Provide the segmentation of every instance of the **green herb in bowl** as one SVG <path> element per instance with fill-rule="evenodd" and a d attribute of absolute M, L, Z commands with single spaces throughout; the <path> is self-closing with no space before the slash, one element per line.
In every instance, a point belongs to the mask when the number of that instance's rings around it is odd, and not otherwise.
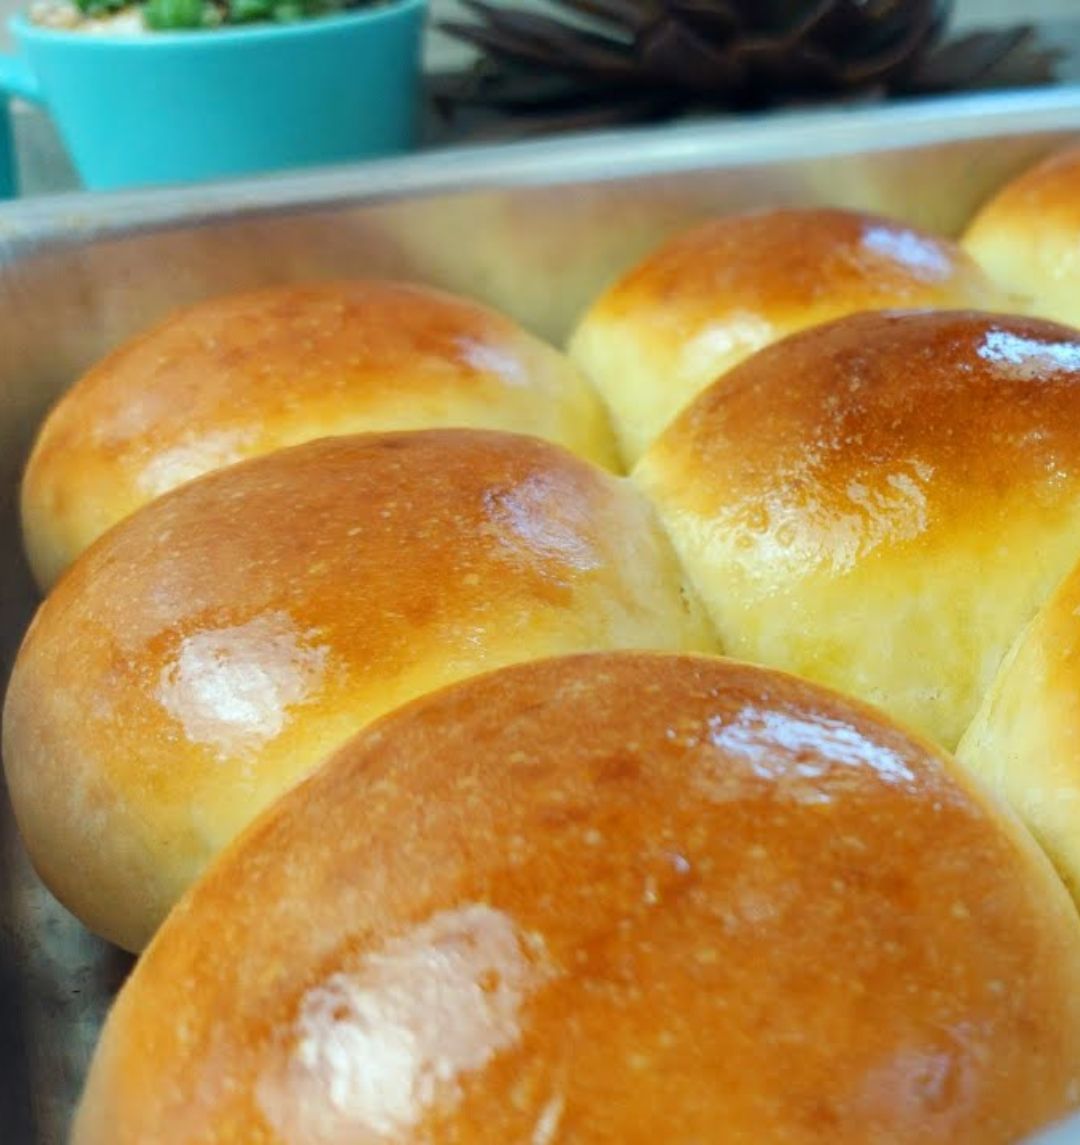
<path fill-rule="evenodd" d="M 30 18 L 39 25 L 74 31 L 173 32 L 262 23 L 290 23 L 365 7 L 375 7 L 387 0 L 133 0 L 42 0 L 31 8 Z"/>

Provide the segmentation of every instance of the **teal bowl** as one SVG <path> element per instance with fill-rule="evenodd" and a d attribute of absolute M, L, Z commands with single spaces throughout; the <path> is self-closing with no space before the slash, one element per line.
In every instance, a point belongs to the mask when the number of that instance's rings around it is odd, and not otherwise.
<path fill-rule="evenodd" d="M 20 54 L 0 57 L 0 90 L 47 107 L 86 187 L 95 190 L 208 180 L 290 168 L 340 163 L 406 151 L 415 144 L 420 108 L 420 53 L 427 0 L 395 0 L 383 6 L 286 24 L 262 24 L 213 30 L 132 35 L 71 32 L 40 27 L 17 15 L 10 23 Z"/>

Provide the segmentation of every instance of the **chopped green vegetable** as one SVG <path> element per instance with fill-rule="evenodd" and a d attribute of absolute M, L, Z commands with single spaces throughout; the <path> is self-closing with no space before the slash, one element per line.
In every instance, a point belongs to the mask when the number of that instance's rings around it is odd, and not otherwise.
<path fill-rule="evenodd" d="M 144 21 L 149 28 L 160 31 L 193 29 L 205 26 L 208 6 L 206 0 L 147 0 L 143 9 Z"/>
<path fill-rule="evenodd" d="M 271 19 L 273 5 L 272 0 L 229 0 L 227 18 L 230 23 L 243 23 Z"/>
<path fill-rule="evenodd" d="M 347 5 L 336 0 L 228 0 L 228 19 L 230 23 L 243 23 L 257 21 L 272 21 L 280 23 L 294 22 L 330 12 L 344 9 Z"/>
<path fill-rule="evenodd" d="M 127 0 L 75 0 L 76 5 L 83 14 L 90 16 L 99 16 L 121 10 L 127 6 Z"/>
<path fill-rule="evenodd" d="M 289 23 L 352 9 L 377 6 L 389 0 L 73 0 L 79 11 L 88 17 L 103 17 L 132 8 L 141 9 L 145 26 L 153 31 L 172 31 L 210 28 L 219 26 L 263 22 Z"/>

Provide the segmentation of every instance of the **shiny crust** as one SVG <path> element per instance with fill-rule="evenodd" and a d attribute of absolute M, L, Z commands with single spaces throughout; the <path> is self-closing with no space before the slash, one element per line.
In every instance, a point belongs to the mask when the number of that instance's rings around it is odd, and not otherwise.
<path fill-rule="evenodd" d="M 968 313 L 859 314 L 793 337 L 758 354 L 700 397 L 657 442 L 634 475 L 652 497 L 730 655 L 804 674 L 881 705 L 892 715 L 954 747 L 1011 642 L 1080 555 L 1080 333 L 1032 319 Z"/>
<path fill-rule="evenodd" d="M 1050 156 L 1005 185 L 977 214 L 963 237 L 963 245 L 992 277 L 1021 300 L 1019 304 L 1032 313 L 1080 326 L 1080 145 Z"/>
<path fill-rule="evenodd" d="M 535 663 L 486 676 L 418 701 L 363 734 L 269 812 L 227 852 L 164 925 L 119 998 L 98 1049 L 74 1133 L 74 1145 L 415 1142 L 627 1142 L 688 1141 L 1009 1145 L 1080 1101 L 1080 920 L 1036 845 L 946 758 L 864 708 L 787 676 L 719 660 L 628 653 Z"/>
<path fill-rule="evenodd" d="M 629 646 L 710 650 L 713 641 L 700 613 L 683 592 L 680 570 L 646 503 L 630 484 L 535 438 L 483 431 L 437 431 L 324 439 L 213 473 L 159 499 L 118 526 L 83 555 L 41 608 L 23 644 L 10 685 L 4 721 L 4 762 L 17 819 L 36 867 L 59 899 L 92 928 L 120 944 L 137 950 L 205 862 L 265 805 L 370 718 L 444 683 L 506 663 L 556 653 Z"/>
<path fill-rule="evenodd" d="M 1013 805 L 1048 853 L 1080 905 L 1080 566 L 1072 572 L 1017 641 L 958 748 L 959 759 Z"/>
<path fill-rule="evenodd" d="M 38 581 L 46 588 L 88 543 L 138 507 L 179 484 L 223 465 L 326 435 L 460 425 L 534 433 L 601 464 L 612 466 L 615 446 L 599 401 L 568 360 L 503 316 L 470 301 L 422 287 L 379 281 L 356 281 L 281 287 L 209 300 L 177 313 L 144 335 L 125 344 L 84 376 L 55 407 L 41 430 L 25 476 L 22 506 L 27 546 Z"/>
<path fill-rule="evenodd" d="M 999 307 L 1002 300 L 971 259 L 952 243 L 877 216 L 842 209 L 764 211 L 721 218 L 673 238 L 610 288 L 587 313 L 570 343 L 570 353 L 599 388 L 612 413 L 625 459 L 632 462 L 692 398 L 714 380 L 759 349 L 792 332 L 857 311 L 904 307 Z"/>

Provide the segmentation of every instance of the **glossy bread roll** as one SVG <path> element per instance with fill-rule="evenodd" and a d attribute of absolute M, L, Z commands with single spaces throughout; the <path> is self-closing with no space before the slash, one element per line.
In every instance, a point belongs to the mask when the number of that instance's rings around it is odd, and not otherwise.
<path fill-rule="evenodd" d="M 1063 583 L 1016 642 L 958 748 L 959 758 L 1012 804 L 1042 844 L 1080 905 L 1080 566 Z"/>
<path fill-rule="evenodd" d="M 876 216 L 834 209 L 769 211 L 722 218 L 675 237 L 615 284 L 588 311 L 571 341 L 570 353 L 600 391 L 612 414 L 624 459 L 633 463 L 678 412 L 710 383 L 756 351 L 790 333 L 852 312 L 897 307 L 956 307 L 1001 308 L 1001 298 L 967 255 L 952 243 Z"/>
<path fill-rule="evenodd" d="M 144 335 L 125 344 L 84 376 L 60 401 L 45 422 L 28 465 L 22 491 L 23 522 L 29 557 L 39 583 L 46 589 L 88 543 L 137 508 L 183 482 L 230 463 L 326 435 L 450 426 L 491 428 L 536 434 L 607 466 L 614 461 L 614 443 L 600 403 L 569 361 L 504 317 L 470 301 L 417 286 L 359 281 L 289 286 L 209 300 L 177 313 Z"/>
<path fill-rule="evenodd" d="M 1080 333 L 1038 320 L 973 313 L 924 313 L 855 315 L 792 337 L 758 354 L 700 397 L 649 451 L 634 475 L 657 507 L 729 654 L 793 671 L 868 700 L 949 747 L 955 746 L 1018 632 L 1080 556 Z"/>
<path fill-rule="evenodd" d="M 1074 147 L 1050 157 L 1011 181 L 979 211 L 963 238 L 963 245 L 996 281 L 1019 296 L 1026 310 L 1076 326 L 1080 324 L 1080 147 Z"/>
<path fill-rule="evenodd" d="M 484 431 L 446 430 L 326 439 L 230 467 L 186 485 L 131 516 L 85 553 L 42 606 L 20 651 L 8 692 L 3 731 L 7 780 L 19 826 L 37 870 L 61 901 L 94 930 L 122 946 L 137 950 L 208 859 L 262 808 L 375 715 L 447 682 L 501 664 L 556 653 L 609 647 L 710 648 L 711 635 L 683 588 L 680 570 L 646 503 L 630 484 L 535 438 Z"/>
<path fill-rule="evenodd" d="M 788 676 L 716 659 L 626 653 L 548 661 L 500 671 L 423 698 L 368 730 L 275 806 L 223 856 L 170 917 L 126 984 L 104 1030 L 77 1119 L 73 1145 L 448 1143 L 639 1143 L 676 1142 L 1009 1145 L 1080 1103 L 1080 920 L 1049 864 L 1030 838 L 949 759 L 862 707 Z"/>

